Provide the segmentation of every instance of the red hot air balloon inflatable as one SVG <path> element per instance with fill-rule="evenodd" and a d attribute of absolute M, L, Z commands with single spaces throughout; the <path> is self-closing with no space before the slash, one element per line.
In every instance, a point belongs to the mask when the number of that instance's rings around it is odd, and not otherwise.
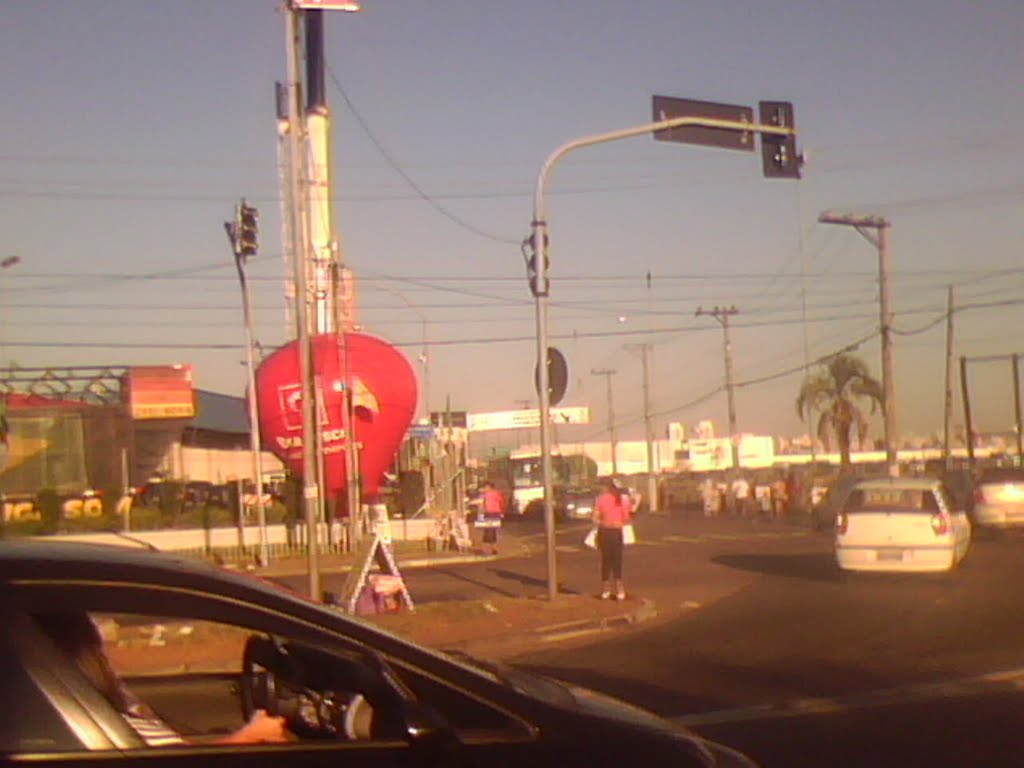
<path fill-rule="evenodd" d="M 346 380 L 351 380 L 359 465 L 364 494 L 376 494 L 385 471 L 390 466 L 414 416 L 417 398 L 417 380 L 412 366 L 397 349 L 385 341 L 360 333 L 328 333 L 312 337 L 314 385 L 319 395 L 318 428 L 322 437 L 326 493 L 339 494 L 348 486 L 345 455 L 347 448 L 347 418 L 344 393 Z M 264 444 L 296 474 L 302 476 L 304 455 L 302 391 L 298 341 L 293 341 L 277 350 L 262 362 L 257 372 L 257 387 L 261 432 Z"/>

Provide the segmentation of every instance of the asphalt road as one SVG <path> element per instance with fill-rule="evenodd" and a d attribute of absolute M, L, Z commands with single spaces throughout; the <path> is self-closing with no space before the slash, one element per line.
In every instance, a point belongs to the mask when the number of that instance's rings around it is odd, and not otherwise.
<path fill-rule="evenodd" d="M 641 584 L 647 572 L 664 573 L 665 563 L 703 560 L 712 572 L 722 568 L 753 577 L 745 584 L 693 609 L 587 645 L 532 654 L 522 660 L 534 668 L 626 698 L 746 752 L 765 766 L 1016 766 L 1024 764 L 1024 642 L 1024 539 L 976 540 L 962 570 L 952 577 L 874 576 L 842 581 L 832 565 L 830 538 L 817 534 L 789 538 L 760 536 L 766 525 L 746 536 L 690 544 L 662 531 L 662 544 L 649 546 L 629 563 Z M 692 524 L 675 523 L 691 532 Z"/>
<path fill-rule="evenodd" d="M 948 578 L 913 575 L 840 578 L 834 566 L 829 536 L 778 523 L 647 517 L 638 522 L 639 543 L 626 551 L 626 590 L 656 602 L 660 617 L 628 630 L 574 641 L 571 645 L 529 649 L 516 661 L 529 667 L 627 699 L 746 752 L 765 766 L 1024 766 L 1024 537 L 976 540 L 960 572 Z M 532 544 L 531 556 L 421 570 L 405 574 L 417 601 L 543 594 L 547 583 L 542 530 L 522 523 L 514 530 Z M 558 535 L 558 580 L 564 592 L 595 593 L 599 588 L 596 554 L 580 545 L 587 526 L 561 528 Z"/>

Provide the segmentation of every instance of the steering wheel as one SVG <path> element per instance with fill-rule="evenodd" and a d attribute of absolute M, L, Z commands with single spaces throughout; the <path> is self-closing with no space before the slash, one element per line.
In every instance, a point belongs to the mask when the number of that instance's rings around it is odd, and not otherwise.
<path fill-rule="evenodd" d="M 377 735 L 375 727 L 379 718 L 374 718 L 374 708 L 361 693 L 313 687 L 311 678 L 318 677 L 317 670 L 307 668 L 300 653 L 293 653 L 288 644 L 263 635 L 254 634 L 247 639 L 243 653 L 240 683 L 240 696 L 243 715 L 247 722 L 258 709 L 264 709 L 270 716 L 283 716 L 290 731 L 303 738 L 334 738 L 345 737 L 351 740 L 370 739 Z"/>
<path fill-rule="evenodd" d="M 284 666 L 283 649 L 270 638 L 254 634 L 247 638 L 243 653 L 240 683 L 240 695 L 243 717 L 247 721 L 251 718 L 257 709 L 265 709 L 269 715 L 278 716 L 278 708 L 275 672 Z"/>

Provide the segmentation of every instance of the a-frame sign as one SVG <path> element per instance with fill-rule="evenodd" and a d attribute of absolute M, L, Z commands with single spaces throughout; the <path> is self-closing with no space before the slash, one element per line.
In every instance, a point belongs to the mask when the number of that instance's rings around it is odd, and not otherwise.
<path fill-rule="evenodd" d="M 384 538 L 378 529 L 357 550 L 353 566 L 347 576 L 340 595 L 339 602 L 347 613 L 354 614 L 359 597 L 367 583 L 371 567 L 375 563 L 382 573 L 402 579 L 389 542 Z M 414 610 L 414 605 L 403 579 L 400 592 L 403 605 L 409 610 Z"/>

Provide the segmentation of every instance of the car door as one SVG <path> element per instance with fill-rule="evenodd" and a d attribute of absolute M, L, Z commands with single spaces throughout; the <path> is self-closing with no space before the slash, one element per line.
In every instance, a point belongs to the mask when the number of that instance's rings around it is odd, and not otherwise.
<path fill-rule="evenodd" d="M 99 748 L 92 742 L 81 742 L 78 747 L 47 750 L 20 749 L 7 754 L 44 765 L 210 765 L 390 766 L 452 764 L 484 757 L 490 766 L 517 765 L 538 761 L 536 730 L 505 709 L 444 678 L 443 672 L 418 670 L 415 664 L 393 659 L 389 668 L 404 688 L 407 680 L 416 695 L 402 715 L 405 731 L 353 740 L 306 738 L 286 744 L 232 745 L 213 743 L 214 735 L 202 732 L 213 721 L 199 709 L 215 706 L 202 696 L 192 699 L 202 705 L 189 707 L 192 694 L 230 690 L 230 676 L 225 673 L 184 674 L 179 680 L 173 675 L 137 675 L 126 682 L 138 684 L 137 696 L 154 695 L 146 704 L 168 719 L 188 741 L 187 746 L 151 748 L 139 743 L 124 745 L 123 723 L 109 704 L 95 700 L 79 701 L 66 697 L 57 713 L 64 718 L 80 717 L 82 710 L 93 713 L 114 730 L 121 729 L 121 751 Z M 134 618 L 131 627 L 138 629 L 141 610 L 158 606 L 185 626 L 194 627 L 193 615 L 252 630 L 261 628 L 272 637 L 296 637 L 331 654 L 331 643 L 338 642 L 339 651 L 358 649 L 358 644 L 340 637 L 329 638 L 322 628 L 293 623 L 286 617 L 263 613 L 260 605 L 241 606 L 236 598 L 226 602 L 209 595 L 168 594 L 147 585 L 106 586 L 100 593 L 90 583 L 74 584 L 66 581 L 51 587 L 36 583 L 19 590 L 17 607 L 24 612 L 92 608 Z M 140 658 L 156 665 L 157 671 L 167 666 L 163 659 L 184 658 L 169 643 L 175 638 L 188 638 L 201 648 L 209 648 L 211 639 L 181 633 L 171 620 L 160 621 L 166 636 L 159 642 L 138 648 Z M 239 716 L 239 703 L 223 695 L 225 723 Z M 124 632 L 117 641 L 130 646 L 137 639 Z M 366 675 L 378 674 L 377 669 L 366 669 Z"/>

